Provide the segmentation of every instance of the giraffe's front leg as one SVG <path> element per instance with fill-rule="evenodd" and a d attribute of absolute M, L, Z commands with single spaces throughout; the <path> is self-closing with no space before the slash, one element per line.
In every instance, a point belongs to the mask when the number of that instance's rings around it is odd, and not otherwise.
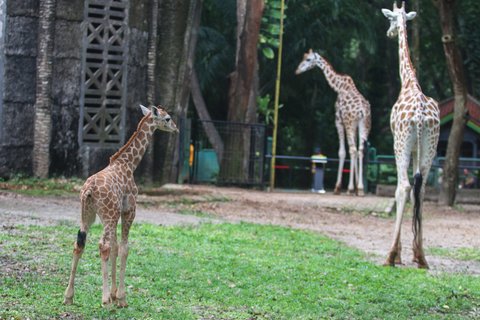
<path fill-rule="evenodd" d="M 104 305 L 108 305 L 112 302 L 111 299 L 108 284 L 108 263 L 110 252 L 111 249 L 109 244 L 100 244 L 99 247 L 101 260 L 102 280 L 102 304 Z"/>
<path fill-rule="evenodd" d="M 112 301 L 116 300 L 117 289 L 116 272 L 116 268 L 118 252 L 118 246 L 116 236 L 116 231 L 115 231 L 112 238 L 111 245 L 110 257 L 111 265 L 111 277 L 112 281 L 111 284 L 110 297 Z"/>
<path fill-rule="evenodd" d="M 120 243 L 119 249 L 120 261 L 119 287 L 116 293 L 116 298 L 117 306 L 120 307 L 127 307 L 128 305 L 126 300 L 125 279 L 126 263 L 128 255 L 128 242 L 123 240 Z"/>
<path fill-rule="evenodd" d="M 109 288 L 108 281 L 108 263 L 112 248 L 111 246 L 112 234 L 116 228 L 116 223 L 112 222 L 108 223 L 104 222 L 104 227 L 103 234 L 100 240 L 99 247 L 101 261 L 102 279 L 103 284 L 102 287 L 102 304 L 105 306 L 111 304 L 112 301 Z"/>
<path fill-rule="evenodd" d="M 122 213 L 122 228 L 121 239 L 119 247 L 120 266 L 119 275 L 119 285 L 116 298 L 117 298 L 117 307 L 127 307 L 128 305 L 126 301 L 125 279 L 126 265 L 128 254 L 128 239 L 129 231 L 135 217 L 135 197 L 131 196 L 129 200 L 129 209 Z"/>

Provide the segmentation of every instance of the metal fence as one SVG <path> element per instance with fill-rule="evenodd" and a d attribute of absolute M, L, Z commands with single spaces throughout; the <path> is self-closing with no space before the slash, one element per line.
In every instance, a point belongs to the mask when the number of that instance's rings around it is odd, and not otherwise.
<path fill-rule="evenodd" d="M 219 185 L 229 185 L 257 187 L 263 188 L 269 180 L 271 153 L 267 138 L 267 126 L 260 124 L 235 123 L 223 121 L 206 121 L 181 119 L 180 158 L 181 168 L 178 182 L 201 183 L 211 183 Z M 276 188 L 293 189 L 310 189 L 312 181 L 311 160 L 310 156 L 299 156 L 277 155 L 275 169 L 276 179 Z M 397 177 L 394 157 L 390 155 L 377 155 L 373 148 L 366 148 L 367 152 L 364 158 L 364 181 L 365 189 L 369 192 L 375 192 L 375 188 L 379 184 L 395 185 Z M 476 175 L 475 188 L 480 188 L 480 158 L 460 158 L 459 173 L 460 181 L 464 178 L 463 169 L 467 168 Z M 427 181 L 428 185 L 438 188 L 442 176 L 441 169 L 444 163 L 444 157 L 439 157 L 434 160 Z M 325 168 L 325 184 L 328 189 L 332 189 L 335 184 L 339 160 L 335 158 L 329 158 Z M 346 159 L 343 172 L 342 189 L 346 189 L 348 183 L 349 159 Z"/>
<path fill-rule="evenodd" d="M 275 172 L 276 176 L 276 187 L 284 189 L 310 189 L 312 181 L 311 165 L 311 161 L 310 157 L 277 155 L 276 160 Z M 365 188 L 368 192 L 375 193 L 376 185 L 396 185 L 397 181 L 397 174 L 394 155 L 375 155 L 373 158 L 365 157 L 364 166 L 364 184 Z M 480 158 L 459 158 L 459 185 L 466 178 L 464 169 L 468 169 L 475 178 L 471 188 L 480 188 Z M 440 188 L 440 184 L 442 177 L 442 169 L 445 161 L 445 157 L 436 157 L 433 163 L 427 179 L 427 185 L 436 189 Z M 332 190 L 335 185 L 338 167 L 338 158 L 328 158 L 325 167 L 325 185 L 327 189 Z M 343 171 L 342 190 L 347 188 L 350 163 L 350 159 L 346 159 Z M 412 168 L 410 165 L 409 172 L 409 177 L 413 176 Z M 267 154 L 267 159 L 271 159 L 271 155 Z M 267 161 L 267 167 L 270 161 Z"/>
<path fill-rule="evenodd" d="M 188 165 L 189 171 L 188 175 L 190 183 L 212 183 L 220 185 L 256 186 L 263 187 L 264 181 L 266 134 L 266 126 L 261 124 L 252 124 L 221 121 L 207 121 L 197 120 L 191 122 L 190 146 L 188 150 L 188 156 L 184 156 L 184 164 L 187 160 L 194 160 Z M 190 154 L 194 156 L 190 159 Z M 183 150 L 187 150 L 184 146 Z"/>

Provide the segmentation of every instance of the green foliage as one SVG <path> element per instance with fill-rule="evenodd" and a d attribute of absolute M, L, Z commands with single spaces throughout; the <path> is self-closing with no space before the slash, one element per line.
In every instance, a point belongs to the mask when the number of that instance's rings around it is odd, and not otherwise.
<path fill-rule="evenodd" d="M 271 102 L 271 99 L 270 94 L 266 94 L 265 96 L 261 97 L 257 97 L 257 110 L 260 116 L 260 118 L 262 118 L 266 125 L 269 125 L 273 123 L 274 119 L 274 105 L 272 100 Z M 278 107 L 280 110 L 283 106 L 284 105 L 279 105 Z"/>
<path fill-rule="evenodd" d="M 261 49 L 264 56 L 268 59 L 273 59 L 275 56 L 274 49 L 278 48 L 279 44 L 280 28 L 280 21 L 282 17 L 281 9 L 281 5 L 282 0 L 266 0 L 264 12 L 261 23 L 261 28 L 259 38 L 259 45 Z M 286 15 L 283 13 L 283 19 L 286 20 Z M 284 5 L 284 11 L 288 8 Z"/>
<path fill-rule="evenodd" d="M 196 51 L 195 67 L 203 96 L 206 102 L 211 118 L 215 120 L 225 120 L 227 116 L 229 81 L 229 75 L 234 69 L 235 58 L 236 36 L 235 30 L 236 24 L 231 22 L 236 20 L 236 6 L 234 1 L 212 0 L 204 2 L 201 25 L 199 29 Z"/>
<path fill-rule="evenodd" d="M 385 36 L 389 24 L 379 9 L 392 7 L 392 1 L 316 0 L 288 0 L 288 17 L 285 21 L 283 60 L 281 80 L 280 103 L 286 106 L 279 114 L 279 126 L 277 154 L 309 155 L 315 145 L 320 145 L 327 156 L 336 156 L 338 152 L 338 137 L 334 122 L 334 106 L 336 94 L 328 85 L 321 71 L 317 68 L 296 77 L 294 72 L 304 53 L 311 48 L 320 52 L 339 73 L 345 73 L 351 76 L 359 90 L 370 102 L 373 120 L 369 142 L 381 154 L 393 154 L 392 139 L 389 124 L 390 111 L 399 94 L 400 84 L 398 70 L 398 42 Z M 419 24 L 420 39 L 418 77 L 424 93 L 440 101 L 451 96 L 452 91 L 441 40 L 441 29 L 437 10 L 431 0 L 419 0 L 420 10 L 414 21 Z M 459 1 L 455 13 L 460 46 L 465 62 L 470 91 L 478 96 L 480 88 L 480 33 L 478 21 L 480 2 L 476 0 Z M 278 4 L 279 0 L 268 0 L 260 40 L 259 60 L 260 96 L 272 95 L 275 89 L 276 59 L 268 59 L 276 50 L 277 29 L 268 25 L 278 26 L 278 11 L 267 9 Z M 234 47 L 234 14 L 227 14 L 224 19 L 219 12 L 229 6 L 228 12 L 235 11 L 235 2 L 227 1 L 219 8 L 218 1 L 209 0 L 204 15 L 201 26 L 212 28 L 224 37 L 218 48 Z M 215 119 L 226 119 L 227 75 L 234 67 L 227 70 L 220 68 L 201 69 L 206 73 L 212 72 L 217 75 L 205 87 L 204 95 L 211 114 L 218 115 Z M 411 48 L 413 42 L 411 21 L 408 25 Z M 407 10 L 411 10 L 411 4 L 407 3 Z M 234 50 L 230 50 L 233 62 Z M 262 52 L 265 44 L 265 48 L 266 57 Z"/>
<path fill-rule="evenodd" d="M 458 29 L 460 42 L 466 70 L 466 74 L 469 84 L 469 91 L 478 98 L 480 94 L 480 26 L 478 22 L 478 18 L 480 15 L 480 2 L 475 0 L 465 0 L 458 2 L 457 14 L 459 27 Z"/>
<path fill-rule="evenodd" d="M 72 319 L 255 319 L 411 319 L 467 319 L 477 317 L 480 304 L 480 281 L 478 277 L 448 274 L 433 276 L 421 269 L 387 268 L 370 263 L 358 252 L 312 232 L 297 231 L 287 228 L 239 223 L 241 224 L 205 224 L 194 227 L 161 227 L 145 224 L 134 224 L 130 236 L 130 250 L 126 277 L 128 309 L 101 308 L 101 272 L 96 243 L 101 231 L 100 225 L 94 225 L 87 238 L 87 245 L 78 269 L 74 304 L 68 307 L 61 304 L 68 278 L 75 228 L 63 226 L 47 227 L 21 227 L 6 230 L 0 234 L 0 246 L 2 257 L 0 284 L 2 288 L 0 318 L 37 319 L 67 318 Z"/>

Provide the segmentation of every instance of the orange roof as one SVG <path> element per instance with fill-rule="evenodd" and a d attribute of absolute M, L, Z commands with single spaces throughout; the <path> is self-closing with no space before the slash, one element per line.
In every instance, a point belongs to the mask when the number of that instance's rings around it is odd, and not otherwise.
<path fill-rule="evenodd" d="M 480 133 L 480 102 L 472 96 L 468 94 L 467 97 L 467 106 L 469 118 L 467 125 L 479 133 Z M 451 121 L 453 119 L 454 101 L 454 96 L 439 103 L 441 123 L 442 125 L 447 122 Z"/>

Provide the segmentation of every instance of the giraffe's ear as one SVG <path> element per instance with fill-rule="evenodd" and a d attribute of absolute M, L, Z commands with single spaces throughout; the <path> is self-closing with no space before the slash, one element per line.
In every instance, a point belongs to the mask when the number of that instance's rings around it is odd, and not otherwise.
<path fill-rule="evenodd" d="M 407 20 L 411 20 L 415 18 L 417 14 L 415 11 L 411 11 L 413 12 L 410 12 L 406 14 L 406 18 Z"/>
<path fill-rule="evenodd" d="M 381 10 L 385 17 L 388 17 L 386 18 L 391 19 L 394 15 L 394 14 L 391 10 L 387 9 L 381 9 Z"/>
<path fill-rule="evenodd" d="M 158 117 L 159 115 L 158 109 L 156 107 L 152 106 L 151 108 L 152 114 L 155 116 L 153 117 Z"/>
<path fill-rule="evenodd" d="M 140 104 L 140 107 L 144 116 L 148 115 L 150 112 L 150 110 L 144 106 Z"/>

